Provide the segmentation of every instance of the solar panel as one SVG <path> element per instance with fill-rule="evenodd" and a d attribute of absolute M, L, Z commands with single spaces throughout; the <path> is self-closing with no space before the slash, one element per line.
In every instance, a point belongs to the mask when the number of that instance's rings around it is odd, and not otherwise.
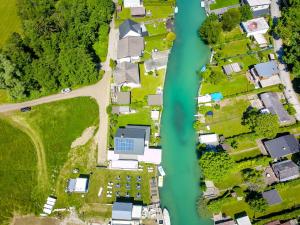
<path fill-rule="evenodd" d="M 116 138 L 115 141 L 115 145 L 117 146 L 115 146 L 118 151 L 133 151 L 134 145 L 134 140 L 125 138 Z"/>

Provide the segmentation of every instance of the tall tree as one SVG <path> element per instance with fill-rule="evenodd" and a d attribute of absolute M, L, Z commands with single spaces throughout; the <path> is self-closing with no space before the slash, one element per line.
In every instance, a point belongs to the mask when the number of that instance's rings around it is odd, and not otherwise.
<path fill-rule="evenodd" d="M 240 23 L 241 19 L 241 14 L 238 8 L 232 8 L 225 12 L 222 16 L 222 27 L 224 31 L 230 31 Z"/>
<path fill-rule="evenodd" d="M 199 30 L 199 34 L 201 38 L 205 43 L 210 44 L 215 44 L 219 42 L 221 36 L 222 26 L 221 28 L 221 23 L 219 23 L 218 18 L 215 14 L 210 14 L 205 20 L 201 26 Z"/>

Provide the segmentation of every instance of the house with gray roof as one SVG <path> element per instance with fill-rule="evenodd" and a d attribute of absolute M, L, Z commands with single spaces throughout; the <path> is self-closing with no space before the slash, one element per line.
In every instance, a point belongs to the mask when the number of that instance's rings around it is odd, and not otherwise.
<path fill-rule="evenodd" d="M 129 114 L 131 111 L 129 106 L 112 106 L 112 113 L 115 114 L 119 115 L 124 114 Z"/>
<path fill-rule="evenodd" d="M 132 214 L 133 204 L 131 203 L 119 202 L 115 202 L 113 203 L 112 212 L 112 220 L 129 221 L 133 220 L 132 219 Z"/>
<path fill-rule="evenodd" d="M 289 155 L 299 152 L 299 142 L 295 137 L 294 135 L 290 134 L 289 135 L 285 135 L 268 141 L 265 141 L 264 144 L 265 147 L 270 156 L 274 159 L 278 159 L 286 156 Z"/>
<path fill-rule="evenodd" d="M 165 69 L 167 66 L 169 54 L 170 51 L 168 50 L 164 50 L 166 51 L 156 51 L 152 52 L 152 56 L 151 59 L 145 61 L 144 64 L 145 68 L 145 72 L 155 71 L 156 70 Z"/>
<path fill-rule="evenodd" d="M 118 63 L 127 62 L 135 62 L 139 61 L 141 56 L 143 55 L 144 47 L 144 39 L 143 37 L 139 37 L 129 36 L 130 37 L 126 37 L 118 41 L 117 50 L 117 61 Z"/>
<path fill-rule="evenodd" d="M 146 15 L 146 11 L 145 7 L 134 7 L 130 9 L 131 13 L 131 16 L 134 17 L 144 17 Z"/>
<path fill-rule="evenodd" d="M 278 116 L 278 120 L 280 124 L 287 124 L 292 123 L 294 122 L 294 118 L 288 114 L 288 113 L 284 108 L 282 104 L 279 99 L 278 95 L 276 93 L 272 92 L 268 92 L 266 93 L 260 94 L 260 98 L 264 106 L 270 113 Z"/>
<path fill-rule="evenodd" d="M 131 92 L 117 92 L 116 95 L 116 100 L 115 104 L 122 105 L 129 105 L 131 102 Z"/>
<path fill-rule="evenodd" d="M 263 198 L 267 201 L 268 205 L 274 205 L 279 204 L 283 201 L 282 200 L 279 194 L 276 189 L 271 189 L 273 190 L 266 191 L 262 193 Z"/>
<path fill-rule="evenodd" d="M 123 86 L 127 86 L 131 88 L 136 88 L 141 86 L 140 79 L 139 67 L 138 64 L 134 64 L 129 62 L 123 62 L 118 64 L 113 72 L 114 81 L 116 85 L 120 87 Z"/>
<path fill-rule="evenodd" d="M 254 79 L 259 83 L 261 87 L 265 87 L 279 84 L 282 82 L 281 81 L 279 77 L 279 71 L 277 63 L 275 60 L 270 60 L 272 61 L 257 64 L 255 65 L 254 66 L 250 71 Z"/>
<path fill-rule="evenodd" d="M 119 27 L 119 39 L 122 39 L 128 37 L 142 37 L 142 29 L 140 24 L 133 21 L 129 19 L 126 19 Z"/>
<path fill-rule="evenodd" d="M 298 178 L 300 176 L 299 169 L 298 165 L 293 162 L 294 161 L 288 160 L 284 160 L 286 161 L 283 161 L 272 164 L 272 168 L 276 177 L 282 182 Z"/>
<path fill-rule="evenodd" d="M 163 102 L 163 95 L 161 94 L 155 94 L 151 95 L 148 95 L 148 105 L 151 106 L 162 106 Z"/>

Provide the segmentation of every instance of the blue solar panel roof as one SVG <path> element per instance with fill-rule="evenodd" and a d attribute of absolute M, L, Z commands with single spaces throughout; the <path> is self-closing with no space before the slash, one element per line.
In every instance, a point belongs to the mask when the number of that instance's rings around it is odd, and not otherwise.
<path fill-rule="evenodd" d="M 123 138 L 116 138 L 115 142 L 115 146 L 118 151 L 125 151 L 123 152 L 133 151 L 134 147 L 134 141 L 133 139 Z"/>

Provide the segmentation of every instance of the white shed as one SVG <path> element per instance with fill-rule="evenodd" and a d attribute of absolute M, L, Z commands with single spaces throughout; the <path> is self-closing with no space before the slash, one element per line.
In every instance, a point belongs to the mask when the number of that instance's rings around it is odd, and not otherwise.
<path fill-rule="evenodd" d="M 204 134 L 199 136 L 199 141 L 201 144 L 212 145 L 218 145 L 219 143 L 218 135 L 216 134 Z"/>
<path fill-rule="evenodd" d="M 124 0 L 123 5 L 124 3 L 124 8 L 141 7 L 142 5 L 140 0 Z"/>

